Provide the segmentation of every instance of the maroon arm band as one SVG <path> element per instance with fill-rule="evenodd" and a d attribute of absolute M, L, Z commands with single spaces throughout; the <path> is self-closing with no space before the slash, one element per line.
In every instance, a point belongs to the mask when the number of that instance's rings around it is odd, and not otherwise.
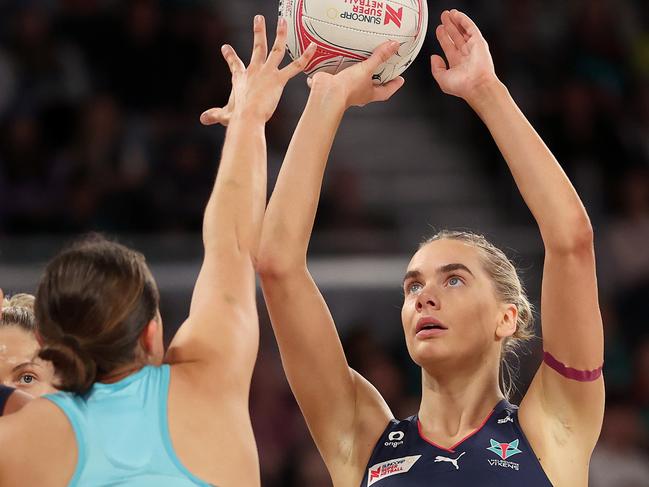
<path fill-rule="evenodd" d="M 580 370 L 569 367 L 559 361 L 547 351 L 544 351 L 543 361 L 550 367 L 563 376 L 568 379 L 575 380 L 581 382 L 589 382 L 597 380 L 602 375 L 602 366 L 592 370 Z"/>

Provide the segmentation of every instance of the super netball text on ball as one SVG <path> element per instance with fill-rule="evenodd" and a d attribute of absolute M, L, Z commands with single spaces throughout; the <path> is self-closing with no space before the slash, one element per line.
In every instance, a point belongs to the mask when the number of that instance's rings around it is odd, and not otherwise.
<path fill-rule="evenodd" d="M 377 24 L 378 26 L 382 23 L 384 4 L 385 3 L 374 0 L 344 0 L 344 3 L 352 5 L 352 12 L 343 12 L 340 16 L 341 18 Z"/>

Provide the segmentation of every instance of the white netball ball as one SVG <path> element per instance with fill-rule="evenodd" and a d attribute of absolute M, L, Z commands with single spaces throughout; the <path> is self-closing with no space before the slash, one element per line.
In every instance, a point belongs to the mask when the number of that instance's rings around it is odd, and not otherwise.
<path fill-rule="evenodd" d="M 288 26 L 287 48 L 293 60 L 298 58 L 311 43 L 316 43 L 317 47 L 316 53 L 305 71 L 310 76 L 320 71 L 334 74 L 356 63 L 368 58 L 376 47 L 387 40 L 393 40 L 400 43 L 399 51 L 376 71 L 374 78 L 376 83 L 383 84 L 400 75 L 413 61 L 422 47 L 427 30 L 428 12 L 426 0 L 280 0 L 279 15 L 287 20 Z"/>

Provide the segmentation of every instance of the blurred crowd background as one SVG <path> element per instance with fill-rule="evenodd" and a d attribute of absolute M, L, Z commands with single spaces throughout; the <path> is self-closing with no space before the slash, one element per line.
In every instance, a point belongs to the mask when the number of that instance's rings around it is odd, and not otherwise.
<path fill-rule="evenodd" d="M 458 7 L 473 17 L 490 44 L 496 70 L 570 176 L 586 204 L 596 232 L 601 303 L 606 332 L 607 409 L 603 431 L 591 465 L 593 487 L 649 487 L 649 215 L 649 9 L 646 0 L 430 0 L 429 36 L 421 55 L 406 73 L 406 87 L 388 103 L 349 112 L 330 160 L 311 250 L 314 270 L 342 334 L 350 363 L 378 387 L 398 417 L 416 413 L 421 377 L 405 351 L 399 318 L 401 273 L 418 242 L 438 228 L 467 228 L 484 233 L 507 251 L 520 266 L 531 297 L 538 303 L 543 248 L 537 231 L 490 136 L 468 106 L 441 93 L 430 76 L 428 55 L 439 51 L 433 32 L 443 8 Z M 224 129 L 201 127 L 197 118 L 204 109 L 227 102 L 230 78 L 219 47 L 227 41 L 246 59 L 250 51 L 252 15 L 263 12 L 274 25 L 277 2 L 256 0 L 0 0 L 0 286 L 7 292 L 32 291 L 42 265 L 63 243 L 86 231 L 99 230 L 138 248 L 147 255 L 160 282 L 166 326 L 170 335 L 187 311 L 191 289 L 201 258 L 201 217 L 217 168 Z M 331 486 L 284 378 L 268 320 L 261 303 L 262 342 L 250 405 L 261 457 L 264 486 Z M 289 84 L 283 101 L 268 128 L 270 189 L 309 91 L 302 76 Z M 540 360 L 538 342 L 520 360 L 519 400 Z"/>

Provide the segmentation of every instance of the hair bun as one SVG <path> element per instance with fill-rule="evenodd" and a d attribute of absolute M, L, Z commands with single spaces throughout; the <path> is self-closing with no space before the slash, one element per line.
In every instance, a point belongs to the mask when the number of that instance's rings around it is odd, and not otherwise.
<path fill-rule="evenodd" d="M 78 339 L 72 335 L 66 334 L 56 341 L 48 343 L 39 353 L 39 357 L 45 360 L 52 362 L 56 371 L 58 380 L 58 388 L 65 391 L 82 394 L 88 391 L 95 381 L 97 374 L 97 365 L 88 352 L 84 350 Z"/>

